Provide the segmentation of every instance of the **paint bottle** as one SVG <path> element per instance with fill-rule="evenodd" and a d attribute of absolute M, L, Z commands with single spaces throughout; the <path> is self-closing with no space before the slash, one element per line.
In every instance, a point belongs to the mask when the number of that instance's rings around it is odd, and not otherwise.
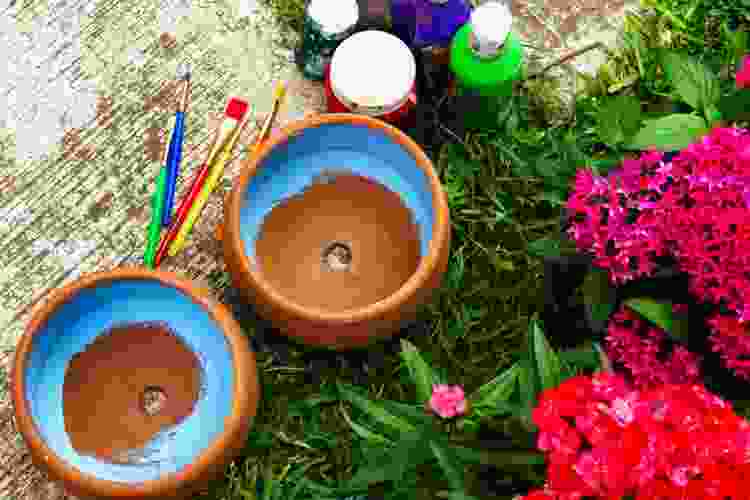
<path fill-rule="evenodd" d="M 355 30 L 359 17 L 359 6 L 356 0 L 308 0 L 305 13 L 302 43 L 297 55 L 297 62 L 304 76 L 310 80 L 324 80 L 326 69 L 337 46 Z"/>
<path fill-rule="evenodd" d="M 389 32 L 391 31 L 390 6 L 390 0 L 359 0 L 359 6 L 360 6 L 358 31 L 374 29 Z"/>
<path fill-rule="evenodd" d="M 391 19 L 394 33 L 413 49 L 429 53 L 434 59 L 448 63 L 448 53 L 451 41 L 456 33 L 470 18 L 471 7 L 467 0 L 392 0 L 391 7 Z"/>
<path fill-rule="evenodd" d="M 416 90 L 416 62 L 413 54 L 403 41 L 391 34 L 376 30 L 366 30 L 353 35 L 340 44 L 335 51 L 326 76 L 325 90 L 329 113 L 344 112 L 364 114 L 378 118 L 401 127 L 408 127 L 413 119 L 417 101 Z"/>
<path fill-rule="evenodd" d="M 457 32 L 452 42 L 450 50 L 450 69 L 455 74 L 457 104 L 464 117 L 464 124 L 467 129 L 496 128 L 500 111 L 508 104 L 513 92 L 513 82 L 522 78 L 523 66 L 523 53 L 520 40 L 512 30 L 512 15 L 509 8 L 503 3 L 496 1 L 489 1 L 476 8 L 471 14 L 470 21 Z"/>

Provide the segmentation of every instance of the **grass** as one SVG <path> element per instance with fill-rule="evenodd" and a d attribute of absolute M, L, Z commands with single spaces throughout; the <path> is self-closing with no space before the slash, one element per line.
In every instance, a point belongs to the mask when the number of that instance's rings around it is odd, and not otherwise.
<path fill-rule="evenodd" d="M 448 374 L 451 383 L 462 384 L 468 393 L 509 365 L 513 352 L 519 348 L 531 316 L 542 309 L 542 261 L 528 250 L 559 230 L 559 211 L 569 176 L 584 163 L 604 155 L 595 127 L 597 97 L 581 97 L 574 119 L 549 128 L 550 117 L 560 115 L 561 107 L 554 97 L 554 89 L 540 79 L 515 98 L 513 109 L 496 130 L 466 135 L 459 144 L 445 144 L 433 159 L 449 199 L 453 229 L 453 238 L 449 266 L 439 298 L 423 312 L 431 328 L 430 335 L 411 339 L 432 365 Z M 302 357 L 305 348 L 293 345 L 286 366 L 274 366 L 268 353 L 258 352 L 258 368 L 264 394 L 251 437 L 242 456 L 229 467 L 225 478 L 216 481 L 202 499 L 255 499 L 255 479 L 271 480 L 281 498 L 296 498 L 290 488 L 300 484 L 302 475 L 317 482 L 349 478 L 363 451 L 341 412 L 356 420 L 352 409 L 331 401 L 330 386 L 336 382 L 353 383 L 350 372 L 332 367 L 321 374 L 320 384 L 306 379 Z M 371 368 L 367 391 L 371 399 L 412 400 L 415 395 L 396 353 L 386 353 L 384 366 Z M 275 13 L 286 30 L 300 31 L 304 0 L 263 0 Z M 617 75 L 604 82 L 609 85 L 637 70 L 635 59 L 621 54 L 612 56 L 609 64 Z M 212 276 L 216 287 L 226 286 L 227 276 L 219 274 Z M 425 489 L 425 498 L 437 498 L 440 485 Z M 254 334 L 253 323 L 242 323 L 249 336 Z M 550 339 L 553 344 L 558 340 L 552 332 Z"/>

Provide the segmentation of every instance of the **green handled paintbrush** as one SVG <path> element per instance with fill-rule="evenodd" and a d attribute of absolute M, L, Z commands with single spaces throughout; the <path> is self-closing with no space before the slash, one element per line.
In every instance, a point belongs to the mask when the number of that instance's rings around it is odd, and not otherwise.
<path fill-rule="evenodd" d="M 144 264 L 151 269 L 155 269 L 155 255 L 160 239 L 162 223 L 162 218 L 165 202 L 167 168 L 166 159 L 162 164 L 157 178 L 155 191 L 153 195 L 151 221 L 148 232 L 148 237 L 147 244 L 144 256 Z M 169 151 L 165 151 L 165 158 L 167 153 Z M 170 149 L 167 145 L 166 150 Z"/>

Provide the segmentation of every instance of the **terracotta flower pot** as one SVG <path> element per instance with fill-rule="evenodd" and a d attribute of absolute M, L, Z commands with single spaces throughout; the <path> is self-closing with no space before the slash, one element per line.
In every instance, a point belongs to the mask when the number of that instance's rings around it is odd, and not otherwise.
<path fill-rule="evenodd" d="M 226 261 L 234 284 L 266 319 L 270 320 L 283 334 L 309 345 L 335 349 L 361 348 L 381 338 L 390 336 L 415 318 L 418 310 L 439 286 L 447 265 L 450 241 L 450 224 L 447 198 L 429 158 L 410 138 L 394 127 L 374 118 L 351 114 L 325 114 L 292 123 L 247 160 L 225 207 L 224 246 Z"/>
<path fill-rule="evenodd" d="M 70 493 L 82 498 L 115 499 L 167 499 L 188 498 L 218 476 L 243 447 L 257 409 L 259 394 L 255 357 L 239 327 L 224 306 L 212 300 L 207 293 L 169 273 L 136 268 L 125 269 L 89 275 L 51 293 L 47 301 L 36 308 L 16 351 L 11 380 L 13 404 L 18 429 L 28 445 L 34 462 L 52 478 L 61 481 Z"/>

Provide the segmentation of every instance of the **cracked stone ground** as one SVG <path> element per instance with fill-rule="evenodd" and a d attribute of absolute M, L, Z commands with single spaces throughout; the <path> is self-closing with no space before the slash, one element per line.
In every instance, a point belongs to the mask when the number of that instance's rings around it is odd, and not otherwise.
<path fill-rule="evenodd" d="M 0 0 L 0 53 L 11 55 L 8 67 L 0 75 L 0 247 L 6 257 L 0 272 L 0 361 L 6 371 L 31 307 L 43 299 L 46 292 L 86 273 L 109 269 L 124 263 L 140 263 L 149 216 L 150 195 L 176 104 L 174 75 L 178 62 L 187 61 L 192 65 L 193 95 L 187 119 L 182 178 L 190 178 L 205 153 L 211 130 L 219 123 L 226 100 L 235 94 L 248 100 L 257 123 L 269 109 L 274 80 L 284 78 L 290 82 L 287 101 L 280 117 L 280 125 L 323 109 L 322 87 L 303 80 L 292 64 L 292 53 L 279 42 L 284 37 L 263 4 L 230 0 L 192 2 L 188 0 L 76 1 Z M 593 41 L 612 42 L 622 20 L 622 8 L 635 7 L 635 1 L 575 0 L 513 0 L 514 27 L 528 45 L 527 54 L 532 65 L 539 65 Z M 70 498 L 34 470 L 13 424 L 7 390 L 0 392 L 0 498 L 45 499 Z M 186 250 L 163 267 L 206 285 L 208 276 L 224 264 L 213 231 L 222 211 L 222 195 L 212 197 Z M 602 57 L 593 51 L 573 61 L 580 68 L 593 69 Z M 236 160 L 226 170 L 222 190 L 228 190 L 239 166 Z M 250 126 L 240 142 L 247 144 L 256 131 Z M 0 387 L 7 388 L 4 370 Z"/>

